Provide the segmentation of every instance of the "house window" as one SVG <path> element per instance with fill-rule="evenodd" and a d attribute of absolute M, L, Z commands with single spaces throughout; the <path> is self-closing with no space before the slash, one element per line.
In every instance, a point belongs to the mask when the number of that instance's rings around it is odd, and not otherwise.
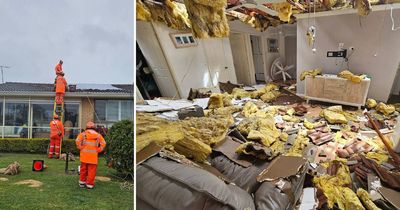
<path fill-rule="evenodd" d="M 44 101 L 40 102 L 32 102 L 31 106 L 32 108 L 32 138 L 49 138 L 50 129 L 49 124 L 53 118 L 54 104 L 50 101 Z M 63 117 L 65 132 L 65 139 L 74 139 L 79 133 L 79 103 L 70 103 L 66 102 L 64 108 L 64 119 Z"/>
<path fill-rule="evenodd" d="M 75 139 L 80 132 L 79 125 L 79 104 L 71 103 L 67 103 L 65 104 L 64 115 L 64 122 L 65 134 L 65 138 L 70 139 Z"/>
<path fill-rule="evenodd" d="M 29 104 L 26 102 L 6 102 L 5 107 L 5 119 L 4 136 L 7 137 L 18 137 L 27 138 L 28 136 L 28 110 Z"/>
<path fill-rule="evenodd" d="M 121 117 L 122 121 L 124 119 L 128 119 L 132 120 L 133 118 L 133 101 L 129 100 L 124 100 L 126 101 L 121 101 Z"/>
<path fill-rule="evenodd" d="M 132 120 L 133 118 L 133 102 L 130 100 L 95 100 L 95 122 L 97 123 L 110 125 L 114 122 L 120 121 L 121 120 L 128 119 Z"/>
<path fill-rule="evenodd" d="M 33 112 L 32 110 L 33 117 L 32 127 L 49 127 L 49 124 L 53 117 L 53 105 L 49 103 L 47 104 L 32 104 Z"/>

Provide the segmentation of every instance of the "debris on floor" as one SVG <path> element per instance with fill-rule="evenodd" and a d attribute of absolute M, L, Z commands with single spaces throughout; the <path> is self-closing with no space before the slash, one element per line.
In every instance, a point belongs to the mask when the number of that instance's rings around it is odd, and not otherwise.
<path fill-rule="evenodd" d="M 21 165 L 17 162 L 15 160 L 15 162 L 9 165 L 5 168 L 0 168 L 0 174 L 9 175 L 15 175 L 19 173 L 21 169 Z"/>
<path fill-rule="evenodd" d="M 104 182 L 108 182 L 111 181 L 111 178 L 102 176 L 96 176 L 95 179 L 96 180 Z"/>
<path fill-rule="evenodd" d="M 41 182 L 36 180 L 30 179 L 26 180 L 24 180 L 14 183 L 17 185 L 27 185 L 28 187 L 37 188 L 41 187 L 44 184 Z"/>
<path fill-rule="evenodd" d="M 226 183 L 232 183 L 241 190 L 253 189 L 255 206 L 263 206 L 278 202 L 281 206 L 272 209 L 291 209 L 297 206 L 300 209 L 381 209 L 383 204 L 390 206 L 397 205 L 392 193 L 383 187 L 396 191 L 400 190 L 400 179 L 399 166 L 388 146 L 393 147 L 398 144 L 399 114 L 394 105 L 368 99 L 365 105 L 367 116 L 360 110 L 340 105 L 319 103 L 307 104 L 305 100 L 276 84 L 271 83 L 266 85 L 249 87 L 230 84 L 228 88 L 221 88 L 224 92 L 211 94 L 205 98 L 202 107 L 197 107 L 203 115 L 183 117 L 161 117 L 170 111 L 154 111 L 141 104 L 143 110 L 137 113 L 136 118 L 137 127 L 136 134 L 137 152 L 141 156 L 139 164 L 146 164 L 151 159 L 153 163 L 158 158 L 164 158 L 181 164 L 187 167 L 193 167 L 208 171 L 213 176 Z M 357 83 L 362 76 L 355 75 L 348 71 L 343 71 L 340 76 Z M 196 103 L 196 99 L 179 103 L 186 105 L 174 109 L 178 112 L 188 109 Z M 302 73 L 304 76 L 321 74 L 320 68 Z M 383 185 L 374 184 L 373 189 L 369 180 L 372 175 Z M 293 103 L 275 103 L 278 101 L 293 101 Z M 384 144 L 379 133 L 389 142 Z M 171 179 L 178 175 L 169 174 Z M 284 202 L 280 196 L 287 196 Z M 262 203 L 267 197 L 269 202 Z M 170 103 L 178 103 L 176 99 Z M 375 126 L 380 132 L 376 133 Z M 281 193 L 272 195 L 276 191 Z"/>

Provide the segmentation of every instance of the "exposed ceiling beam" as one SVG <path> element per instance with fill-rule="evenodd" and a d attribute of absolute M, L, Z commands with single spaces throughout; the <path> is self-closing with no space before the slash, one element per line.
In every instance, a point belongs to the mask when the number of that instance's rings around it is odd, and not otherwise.
<path fill-rule="evenodd" d="M 308 13 L 294 14 L 294 16 L 298 19 L 303 19 L 317 17 L 331 16 L 340 15 L 351 14 L 355 14 L 357 13 L 357 9 L 356 9 L 348 8 L 350 9 L 333 10 L 320 12 L 316 12 L 315 14 L 311 12 L 312 13 Z M 376 5 L 372 6 L 372 12 L 377 11 L 382 11 L 387 10 L 389 11 L 393 6 L 393 9 L 399 9 L 400 7 L 400 3 L 396 3 L 392 4 L 388 4 Z"/>

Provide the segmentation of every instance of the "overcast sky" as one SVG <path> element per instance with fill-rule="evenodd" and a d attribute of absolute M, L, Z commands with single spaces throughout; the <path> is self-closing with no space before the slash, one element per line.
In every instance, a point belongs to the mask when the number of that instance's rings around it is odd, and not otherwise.
<path fill-rule="evenodd" d="M 63 69 L 66 74 L 67 83 L 133 83 L 133 0 L 7 0 L 0 0 L 0 65 L 8 65 L 12 68 L 4 71 L 5 82 L 35 82 L 52 83 L 55 77 L 54 68 L 60 57 L 64 60 Z"/>

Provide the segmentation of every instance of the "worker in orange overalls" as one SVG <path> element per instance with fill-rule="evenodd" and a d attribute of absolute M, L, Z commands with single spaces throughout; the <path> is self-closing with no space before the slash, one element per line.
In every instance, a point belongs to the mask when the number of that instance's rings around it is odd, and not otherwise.
<path fill-rule="evenodd" d="M 61 74 L 57 76 L 56 81 L 56 104 L 61 104 L 63 103 L 63 99 L 65 94 L 67 83 L 64 77 L 63 78 L 64 74 L 65 73 L 61 73 Z"/>
<path fill-rule="evenodd" d="M 56 75 L 61 75 L 59 74 L 63 73 L 62 66 L 63 62 L 61 59 L 59 62 L 55 67 L 55 71 Z"/>
<path fill-rule="evenodd" d="M 98 159 L 98 154 L 104 150 L 106 143 L 102 135 L 95 131 L 93 122 L 88 122 L 86 126 L 86 130 L 79 134 L 75 142 L 77 147 L 80 151 L 80 163 L 81 161 L 80 170 L 80 174 L 79 185 L 81 188 L 94 189 L 94 181 L 96 174 Z"/>
<path fill-rule="evenodd" d="M 52 158 L 54 154 L 55 159 L 56 158 L 59 158 L 60 154 L 60 151 L 61 141 L 64 135 L 64 127 L 62 123 L 59 119 L 59 117 L 56 113 L 53 117 L 53 119 L 50 123 L 50 144 L 49 149 L 48 158 Z"/>

